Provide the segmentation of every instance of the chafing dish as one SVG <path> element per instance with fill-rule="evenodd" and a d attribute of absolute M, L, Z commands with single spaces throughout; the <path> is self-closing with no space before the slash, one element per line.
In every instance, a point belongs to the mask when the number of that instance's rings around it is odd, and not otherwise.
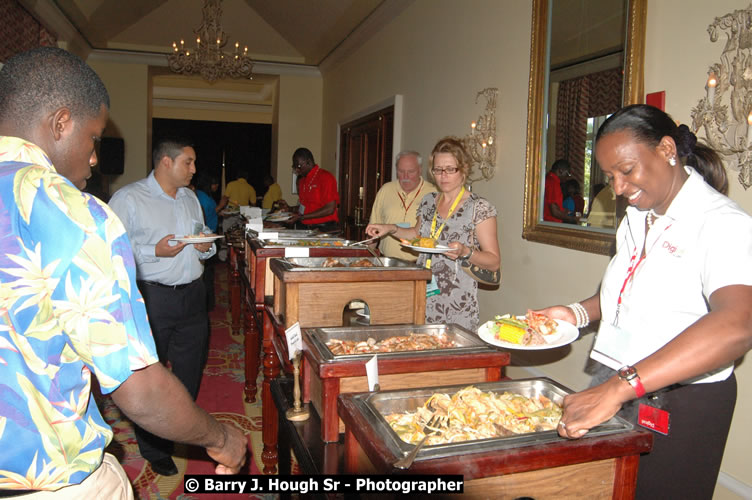
<path fill-rule="evenodd" d="M 427 325 L 410 325 L 387 325 L 363 327 L 346 327 L 314 328 L 304 329 L 303 333 L 306 344 L 322 363 L 330 363 L 344 361 L 366 361 L 373 357 L 374 353 L 334 355 L 325 343 L 332 339 L 361 342 L 373 337 L 378 341 L 397 336 L 407 336 L 413 333 L 435 335 L 433 336 L 445 335 L 447 339 L 454 342 L 456 346 L 450 348 L 378 353 L 379 359 L 385 359 L 421 356 L 446 356 L 480 352 L 488 352 L 494 350 L 474 334 L 456 325 L 435 324 Z"/>
<path fill-rule="evenodd" d="M 327 235 L 320 233 L 315 229 L 307 230 L 303 230 L 281 229 L 277 230 L 272 228 L 265 230 L 260 233 L 254 230 L 248 229 L 247 232 L 250 237 L 257 238 L 259 234 L 268 233 L 272 233 L 276 234 L 278 238 L 305 238 L 317 236 L 324 237 Z"/>
<path fill-rule="evenodd" d="M 262 246 L 266 248 L 275 247 L 304 247 L 308 248 L 315 247 L 338 248 L 347 248 L 348 245 L 356 242 L 347 239 L 326 237 L 279 237 L 275 239 L 262 239 Z"/>
<path fill-rule="evenodd" d="M 412 262 L 389 257 L 306 257 L 291 257 L 283 259 L 276 259 L 277 263 L 283 271 L 304 272 L 311 270 L 320 271 L 334 271 L 334 272 L 346 270 L 369 271 L 369 270 L 382 271 L 384 267 L 391 268 L 396 268 L 402 270 L 423 270 L 426 269 Z M 323 267 L 326 259 L 334 258 L 345 265 L 345 267 Z M 354 262 L 364 260 L 370 261 L 374 267 L 348 267 Z"/>
<path fill-rule="evenodd" d="M 385 391 L 377 393 L 364 393 L 341 396 L 350 398 L 369 423 L 371 433 L 379 435 L 391 452 L 396 456 L 405 455 L 415 446 L 402 441 L 385 420 L 384 415 L 400 412 L 412 411 L 421 406 L 435 393 L 446 393 L 450 396 L 469 385 L 468 384 L 416 389 Z M 426 446 L 417 454 L 416 461 L 461 455 L 471 453 L 502 450 L 554 442 L 562 439 L 555 430 L 494 438 Z M 569 389 L 548 378 L 535 378 L 519 380 L 477 383 L 472 385 L 485 392 L 501 393 L 506 391 L 513 392 L 529 397 L 545 396 L 558 404 L 562 404 L 564 396 L 573 392 Z M 590 430 L 584 438 L 624 432 L 633 430 L 632 424 L 619 417 L 613 417 L 608 421 Z"/>

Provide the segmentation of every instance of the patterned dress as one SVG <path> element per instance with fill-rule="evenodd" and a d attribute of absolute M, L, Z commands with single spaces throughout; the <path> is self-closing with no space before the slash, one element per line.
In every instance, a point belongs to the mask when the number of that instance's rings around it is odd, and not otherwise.
<path fill-rule="evenodd" d="M 101 464 L 103 451 L 112 438 L 112 431 L 100 414 L 91 393 L 92 375 L 96 378 L 103 393 L 111 393 L 135 371 L 158 361 L 143 301 L 135 283 L 135 265 L 124 227 L 106 204 L 78 189 L 57 172 L 43 151 L 35 145 L 14 137 L 0 137 L 0 490 L 56 490 L 65 485 L 79 483 Z"/>
<path fill-rule="evenodd" d="M 479 325 L 479 307 L 477 297 L 477 282 L 461 269 L 460 263 L 441 254 L 421 254 L 417 264 L 425 265 L 427 258 L 431 257 L 431 269 L 436 280 L 440 293 L 427 298 L 426 309 L 426 323 L 453 323 L 475 332 Z M 457 241 L 469 247 L 480 248 L 473 227 L 486 219 L 497 216 L 497 209 L 483 198 L 472 193 L 449 218 L 438 238 L 438 243 L 442 245 Z M 436 209 L 436 201 L 441 193 L 430 193 L 423 198 L 418 209 L 418 216 L 420 220 L 419 233 L 421 237 L 430 237 L 431 225 Z M 445 220 L 438 214 L 436 228 L 440 227 Z"/>

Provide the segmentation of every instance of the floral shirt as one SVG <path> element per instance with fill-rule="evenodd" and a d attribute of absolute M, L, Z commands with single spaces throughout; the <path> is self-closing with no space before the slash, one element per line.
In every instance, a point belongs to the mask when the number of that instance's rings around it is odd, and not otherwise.
<path fill-rule="evenodd" d="M 125 230 L 113 211 L 94 197 L 83 193 L 57 172 L 43 151 L 35 145 L 15 137 L 0 137 L 0 489 L 55 490 L 69 484 L 79 483 L 100 465 L 104 451 L 113 433 L 100 414 L 91 394 L 91 374 L 95 376 L 103 393 L 111 393 L 135 371 L 158 361 L 143 301 L 135 284 L 135 265 Z"/>
<path fill-rule="evenodd" d="M 426 323 L 437 323 L 456 324 L 471 331 L 476 331 L 479 325 L 479 305 L 477 297 L 477 282 L 462 270 L 459 263 L 441 254 L 430 254 L 422 253 L 418 259 L 417 264 L 425 265 L 428 255 L 432 259 L 431 270 L 441 293 L 427 297 L 426 306 Z M 497 209 L 485 199 L 472 193 L 446 221 L 438 214 L 437 219 L 437 228 L 446 223 L 438 238 L 438 244 L 446 245 L 450 242 L 457 241 L 469 247 L 479 248 L 475 227 L 486 219 L 497 216 Z M 420 224 L 418 229 L 420 237 L 430 237 L 433 217 L 436 212 L 436 203 L 441 193 L 436 192 L 426 195 L 421 201 L 417 213 Z"/>

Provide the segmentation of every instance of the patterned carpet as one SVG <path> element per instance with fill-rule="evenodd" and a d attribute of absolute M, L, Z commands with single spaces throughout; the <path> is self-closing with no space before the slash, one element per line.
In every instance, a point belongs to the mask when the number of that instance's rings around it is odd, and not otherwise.
<path fill-rule="evenodd" d="M 241 335 L 231 335 L 227 280 L 227 264 L 217 262 L 215 277 L 216 306 L 210 314 L 211 326 L 210 351 L 197 401 L 200 406 L 211 413 L 219 420 L 232 423 L 249 437 L 249 448 L 252 458 L 241 474 L 260 474 L 257 464 L 261 463 L 262 442 L 261 437 L 261 412 L 260 393 L 256 403 L 248 404 L 243 400 L 244 374 L 244 360 L 243 339 Z M 189 500 L 220 500 L 224 495 L 185 494 L 183 487 L 183 474 L 213 474 L 215 464 L 201 448 L 177 445 L 174 458 L 180 474 L 170 477 L 163 477 L 154 473 L 147 462 L 140 456 L 132 424 L 118 409 L 109 398 L 104 398 L 99 402 L 102 413 L 113 428 L 115 437 L 108 450 L 118 458 L 132 482 L 136 498 L 158 500 L 166 499 Z M 244 498 L 272 499 L 277 495 L 251 495 Z M 239 495 L 225 495 L 237 499 Z"/>

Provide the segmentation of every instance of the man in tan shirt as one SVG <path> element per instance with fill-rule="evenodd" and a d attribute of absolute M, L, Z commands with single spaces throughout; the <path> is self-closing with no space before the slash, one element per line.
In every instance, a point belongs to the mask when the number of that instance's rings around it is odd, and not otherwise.
<path fill-rule="evenodd" d="M 384 184 L 376 195 L 370 216 L 370 224 L 406 224 L 411 227 L 415 225 L 417 220 L 417 208 L 425 195 L 436 191 L 436 187 L 430 182 L 424 180 L 421 174 L 422 166 L 422 157 L 416 151 L 401 151 L 396 158 L 397 180 Z M 411 261 L 415 261 L 417 257 L 416 253 L 404 249 L 394 237 L 389 236 L 382 239 L 379 245 L 379 249 L 384 255 Z"/>

